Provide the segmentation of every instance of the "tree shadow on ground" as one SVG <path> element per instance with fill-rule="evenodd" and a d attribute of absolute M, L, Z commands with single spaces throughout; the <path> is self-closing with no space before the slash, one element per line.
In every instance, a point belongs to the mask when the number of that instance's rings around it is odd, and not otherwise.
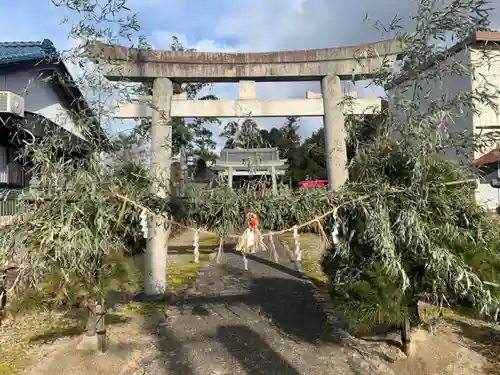
<path fill-rule="evenodd" d="M 31 343 L 44 343 L 51 342 L 59 338 L 72 337 L 80 335 L 86 332 L 85 326 L 87 321 L 87 309 L 82 308 L 68 310 L 65 314 L 63 318 L 66 323 L 62 327 L 58 326 L 51 328 L 50 327 L 42 333 L 32 336 L 29 341 Z M 106 316 L 106 325 L 113 325 L 124 324 L 130 321 L 130 318 L 114 314 L 107 313 Z"/>
<path fill-rule="evenodd" d="M 221 343 L 233 357 L 238 360 L 248 375 L 271 374 L 287 374 L 296 375 L 300 373 L 271 348 L 246 322 L 255 321 L 259 314 L 263 321 L 274 326 L 280 336 L 287 336 L 293 340 L 320 346 L 326 344 L 342 344 L 345 337 L 338 333 L 340 329 L 334 329 L 328 324 L 324 313 L 311 292 L 311 285 L 304 282 L 299 273 L 285 264 L 279 264 L 263 259 L 268 254 L 263 254 L 250 264 L 250 271 L 244 271 L 238 263 L 240 259 L 230 256 L 225 264 L 216 267 L 215 271 L 206 273 L 196 284 L 196 290 L 186 294 L 178 306 L 181 314 L 194 315 L 194 320 L 210 316 L 220 315 L 221 319 L 214 328 L 216 337 L 205 337 L 202 347 L 210 351 L 210 343 L 205 339 L 214 339 Z M 198 341 L 203 338 L 197 338 L 185 340 L 175 336 L 173 330 L 168 328 L 167 324 L 152 324 L 149 329 L 156 335 L 158 348 L 163 353 L 154 360 L 162 361 L 161 365 L 167 373 L 176 374 L 193 375 L 198 373 L 189 360 L 187 346 L 192 341 Z M 232 313 L 238 315 L 238 321 L 231 325 L 227 323 Z M 189 326 L 180 328 L 189 330 Z M 226 249 L 225 253 L 232 253 Z M 227 279 L 221 282 L 221 278 Z"/>
<path fill-rule="evenodd" d="M 215 335 L 206 335 L 184 342 L 178 339 L 174 333 L 167 325 L 150 322 L 149 329 L 157 337 L 156 346 L 161 352 L 141 360 L 141 368 L 150 367 L 153 361 L 159 361 L 158 365 L 169 374 L 198 375 L 197 371 L 191 363 L 189 354 L 184 345 L 193 342 L 201 342 L 208 343 L 212 340 L 216 340 L 226 348 L 228 354 L 238 361 L 247 375 L 266 375 L 271 374 L 302 375 L 281 356 L 273 350 L 261 336 L 245 325 L 230 325 L 217 327 Z M 224 358 L 217 357 L 216 361 L 224 361 Z M 214 364 L 207 364 L 208 368 Z"/>
<path fill-rule="evenodd" d="M 448 323 L 458 328 L 456 333 L 470 340 L 469 347 L 482 355 L 489 360 L 493 367 L 498 372 L 492 372 L 496 374 L 500 374 L 500 328 L 494 328 L 486 323 L 472 324 L 468 323 L 465 321 L 449 318 L 451 319 L 446 319 Z"/>
<path fill-rule="evenodd" d="M 133 293 L 125 291 L 115 290 L 110 290 L 106 293 L 106 297 L 105 299 L 107 308 L 110 309 L 114 308 L 118 305 L 124 305 L 132 301 L 136 298 L 137 293 Z"/>
<path fill-rule="evenodd" d="M 271 318 L 271 320 L 279 329 L 300 340 L 314 343 L 318 341 L 332 341 L 326 320 L 325 314 L 312 294 L 309 286 L 301 280 L 289 278 L 264 277 L 253 280 L 250 289 L 251 300 L 253 304 L 259 306 L 263 314 Z"/>
<path fill-rule="evenodd" d="M 259 255 L 249 254 L 247 258 L 256 262 L 292 276 L 301 279 L 305 279 L 304 275 L 307 273 L 303 270 L 300 272 L 295 269 L 295 264 L 291 265 L 292 260 L 286 259 L 284 261 L 281 254 L 279 260 L 280 264 L 271 259 L 267 259 Z M 313 277 L 310 277 L 306 275 L 307 279 L 318 289 L 325 291 L 327 291 L 327 282 L 319 280 Z"/>
<path fill-rule="evenodd" d="M 399 335 L 400 331 L 399 325 L 393 325 L 382 324 L 371 326 L 368 331 L 360 332 L 352 335 L 368 343 L 383 343 L 396 348 L 402 350 L 402 345 L 398 338 L 393 338 Z M 259 253 L 249 255 L 248 258 L 258 263 L 266 266 L 299 279 L 304 279 L 304 272 L 298 272 L 295 268 L 292 257 L 287 257 L 288 251 L 281 245 L 275 245 L 282 263 L 278 264 Z M 328 298 L 332 298 L 328 292 L 328 284 L 324 281 L 306 276 L 306 279 L 310 281 L 316 289 L 328 294 Z M 331 313 L 339 317 L 337 327 L 345 331 L 349 331 L 349 327 L 344 318 L 340 318 L 342 316 L 341 312 L 337 311 Z M 337 305 L 334 301 L 332 305 Z"/>
<path fill-rule="evenodd" d="M 86 325 L 88 317 L 88 310 L 83 306 L 83 301 L 63 301 L 63 304 L 47 293 L 43 294 L 33 294 L 33 299 L 30 298 L 32 291 L 27 291 L 22 298 L 28 300 L 28 303 L 21 300 L 14 301 L 18 304 L 13 306 L 8 305 L 9 318 L 13 320 L 26 320 L 32 322 L 30 330 L 26 338 L 30 343 L 48 343 L 60 338 L 71 337 L 78 336 L 86 331 Z M 117 291 L 113 291 L 112 296 L 109 301 L 111 307 L 120 302 L 133 300 L 134 294 Z M 111 311 L 106 314 L 106 323 L 109 325 L 123 324 L 128 322 L 130 318 L 116 314 Z"/>
<path fill-rule="evenodd" d="M 277 263 L 270 259 L 267 259 L 261 256 L 254 254 L 248 254 L 247 257 L 248 259 L 261 264 L 269 267 L 289 275 L 301 279 L 301 273 L 287 265 L 287 263 Z M 234 251 L 235 254 L 238 254 L 238 252 Z"/>
<path fill-rule="evenodd" d="M 168 251 L 169 255 L 176 254 L 192 254 L 193 252 L 193 246 L 191 245 L 187 246 L 182 246 L 178 245 L 180 246 L 169 246 Z M 200 244 L 199 249 L 200 252 L 208 253 L 212 252 L 217 249 L 218 249 L 219 245 L 218 244 L 210 245 L 206 245 Z"/>
<path fill-rule="evenodd" d="M 281 239 L 275 242 L 275 247 L 279 263 L 275 262 L 269 251 L 266 251 L 265 254 L 269 254 L 267 258 L 258 253 L 248 255 L 248 258 L 256 262 L 275 269 L 281 272 L 287 273 L 292 276 L 302 279 L 304 274 L 308 274 L 306 267 L 308 266 L 303 263 L 303 269 L 299 273 L 295 267 L 293 254 L 283 246 L 282 242 L 286 240 Z M 308 276 L 309 281 L 318 289 L 327 291 L 328 287 L 326 282 L 313 277 Z"/>
<path fill-rule="evenodd" d="M 147 327 L 153 334 L 156 338 L 156 346 L 159 350 L 161 354 L 157 354 L 148 358 L 142 360 L 141 367 L 144 368 L 150 365 L 154 361 L 160 361 L 162 362 L 161 366 L 166 370 L 168 374 L 193 375 L 197 374 L 190 363 L 188 354 L 184 347 L 184 343 L 176 337 L 175 333 L 168 327 L 168 323 L 158 321 L 158 319 L 150 319 L 148 323 Z"/>
<path fill-rule="evenodd" d="M 272 349 L 262 337 L 248 327 L 243 325 L 231 325 L 217 327 L 216 338 L 241 365 L 245 370 L 247 375 L 266 375 L 273 374 L 300 375 L 300 373 L 282 357 Z"/>
<path fill-rule="evenodd" d="M 303 280 L 287 277 L 260 277 L 251 279 L 249 288 L 240 294 L 219 296 L 188 296 L 184 302 L 184 307 L 190 307 L 192 314 L 201 316 L 208 315 L 213 306 L 221 307 L 242 304 L 246 305 L 268 320 L 278 329 L 297 340 L 305 341 L 310 343 L 327 342 L 335 343 L 336 339 L 331 333 L 324 313 L 311 293 L 310 288 Z M 226 271 L 235 275 L 241 274 L 241 270 L 226 266 Z"/>
<path fill-rule="evenodd" d="M 33 336 L 29 339 L 29 343 L 50 343 L 58 339 L 62 338 L 66 338 L 78 336 L 85 332 L 85 328 L 78 325 L 74 326 L 70 326 L 66 328 L 62 329 L 54 330 L 55 331 L 50 330 L 41 334 Z"/>

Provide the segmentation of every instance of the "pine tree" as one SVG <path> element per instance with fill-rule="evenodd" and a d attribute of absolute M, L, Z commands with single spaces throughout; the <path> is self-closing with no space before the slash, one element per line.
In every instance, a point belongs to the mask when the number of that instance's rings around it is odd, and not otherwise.
<path fill-rule="evenodd" d="M 216 156 L 214 152 L 216 144 L 213 138 L 213 133 L 207 126 L 210 124 L 220 124 L 220 120 L 216 118 L 195 118 L 190 120 L 183 118 L 176 117 L 172 119 L 172 151 L 174 155 L 179 153 L 181 149 L 186 150 L 188 156 L 195 156 L 200 157 L 207 161 L 213 161 Z M 210 85 L 206 83 L 174 83 L 174 94 L 186 93 L 188 99 L 209 100 L 218 100 L 216 96 L 210 94 L 199 97 L 200 93 Z M 151 118 L 141 120 L 134 130 L 133 138 L 139 137 L 144 138 L 149 138 L 151 126 Z M 185 48 L 176 36 L 172 36 L 171 51 L 185 51 L 192 52 L 197 50 Z M 148 85 L 144 84 L 139 87 L 138 92 L 143 95 L 152 95 L 152 88 Z"/>

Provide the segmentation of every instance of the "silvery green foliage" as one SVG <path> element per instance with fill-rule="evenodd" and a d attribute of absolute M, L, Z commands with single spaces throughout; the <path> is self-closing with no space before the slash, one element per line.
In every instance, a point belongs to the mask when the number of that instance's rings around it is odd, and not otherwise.
<path fill-rule="evenodd" d="M 462 161 L 470 160 L 474 150 L 484 150 L 495 145 L 499 134 L 476 135 L 454 131 L 453 124 L 487 106 L 497 110 L 499 89 L 485 77 L 480 77 L 474 64 L 462 60 L 459 54 L 451 55 L 446 51 L 450 45 L 468 38 L 476 31 L 488 30 L 489 2 L 484 0 L 465 0 L 441 1 L 419 0 L 417 14 L 412 18 L 415 28 L 412 33 L 398 34 L 406 49 L 400 71 L 381 70 L 374 82 L 389 89 L 389 101 L 393 103 L 393 111 L 378 124 L 369 142 L 359 149 L 350 166 L 351 181 L 346 187 L 350 193 L 370 197 L 339 208 L 340 228 L 340 243 L 326 253 L 324 265 L 334 287 L 343 287 L 362 279 L 375 268 L 382 270 L 400 289 L 405 301 L 410 304 L 423 295 L 439 300 L 466 298 L 484 313 L 496 312 L 500 302 L 491 294 L 490 285 L 460 253 L 467 247 L 482 246 L 492 261 L 499 258 L 498 249 L 488 247 L 499 234 L 497 226 L 492 223 L 488 214 L 474 202 L 474 187 L 470 183 L 446 184 L 452 181 L 465 181 L 476 178 L 468 166 L 448 161 L 453 153 L 463 155 Z M 450 80 L 466 76 L 473 78 L 477 84 L 472 90 L 451 94 L 447 90 Z M 481 64 L 493 64 L 493 54 L 486 50 L 486 57 Z M 392 189 L 401 189 L 397 194 L 388 193 Z M 399 30 L 396 22 L 389 29 Z M 435 68 L 426 69 L 430 62 Z"/>
<path fill-rule="evenodd" d="M 319 190 L 296 194 L 286 191 L 275 197 L 259 188 L 228 192 L 223 188 L 197 194 L 187 203 L 171 204 L 171 214 L 192 227 L 205 226 L 220 234 L 242 230 L 246 211 L 256 211 L 260 213 L 262 226 L 271 229 L 282 229 L 305 222 L 339 204 L 339 243 L 330 253 L 329 279 L 336 285 L 344 285 L 358 279 L 375 264 L 380 265 L 406 294 L 426 293 L 438 298 L 451 295 L 464 295 L 489 312 L 498 304 L 473 268 L 467 264 L 453 248 L 454 243 L 486 243 L 497 234 L 482 209 L 472 202 L 473 189 L 468 184 L 442 185 L 447 182 L 472 178 L 469 171 L 439 158 L 442 152 L 452 148 L 466 153 L 489 143 L 494 137 L 445 136 L 445 121 L 457 114 L 477 111 L 477 101 L 496 107 L 497 88 L 484 82 L 483 87 L 451 97 L 439 98 L 426 91 L 424 83 L 429 80 L 443 81 L 447 75 L 474 75 L 474 68 L 452 60 L 441 61 L 435 70 L 422 70 L 420 66 L 444 52 L 440 43 L 451 38 L 459 41 L 472 31 L 487 28 L 487 2 L 480 0 L 457 0 L 440 7 L 429 1 L 419 1 L 419 13 L 414 17 L 415 33 L 401 36 L 407 48 L 400 75 L 382 70 L 374 81 L 380 85 L 391 85 L 402 73 L 410 76 L 408 88 L 413 96 L 404 100 L 404 95 L 394 98 L 399 115 L 389 115 L 374 128 L 369 142 L 363 142 L 351 166 L 351 181 L 335 196 Z M 97 286 L 95 276 L 105 265 L 105 257 L 124 246 L 123 239 L 130 223 L 139 220 L 140 210 L 116 198 L 117 192 L 158 212 L 164 211 L 166 203 L 148 199 L 144 186 L 145 177 L 139 171 L 114 173 L 113 168 L 104 168 L 91 157 L 80 164 L 68 153 L 67 138 L 55 136 L 25 147 L 26 152 L 51 199 L 39 198 L 0 239 L 0 260 L 13 259 L 24 268 L 33 285 L 41 285 L 44 276 L 56 269 L 64 270 L 67 278 L 76 276 Z M 135 18 L 127 9 L 124 1 L 110 1 L 106 7 L 96 7 L 86 0 L 66 0 L 58 4 L 72 9 L 82 17 L 71 31 L 72 35 L 85 38 L 124 41 L 137 29 Z M 104 91 L 109 90 L 107 82 L 97 73 L 83 75 L 96 93 L 95 113 L 81 120 L 83 128 L 90 126 L 90 116 L 97 115 L 101 121 L 107 118 Z M 90 141 L 90 151 L 99 154 L 103 151 L 100 143 Z M 60 158 L 60 149 L 66 149 L 66 159 Z M 424 112 L 420 105 L 424 102 L 429 103 Z M 71 183 L 71 189 L 67 188 L 67 178 Z M 396 23 L 389 28 L 397 31 Z"/>
<path fill-rule="evenodd" d="M 29 129 L 33 130 L 31 123 L 22 121 L 15 123 L 15 134 L 10 141 L 20 148 L 20 160 L 30 175 L 36 176 L 39 185 L 37 190 L 24 192 L 19 203 L 20 209 L 13 226 L 0 228 L 0 261 L 18 265 L 24 286 L 42 287 L 47 275 L 61 273 L 67 283 L 83 283 L 88 291 L 99 294 L 100 283 L 99 275 L 108 266 L 106 262 L 109 255 L 125 251 L 125 238 L 139 219 L 139 210 L 126 206 L 113 195 L 117 191 L 140 201 L 145 194 L 144 183 L 139 187 L 134 184 L 134 173 L 125 174 L 121 169 L 127 160 L 122 160 L 120 153 L 112 153 L 113 149 L 121 149 L 116 144 L 103 141 L 99 126 L 110 135 L 106 128 L 110 115 L 107 101 L 114 88 L 87 59 L 84 46 L 87 40 L 117 41 L 125 45 L 136 36 L 138 29 L 136 17 L 127 7 L 126 0 L 113 0 L 102 2 L 83 0 L 53 0 L 53 5 L 66 8 L 70 25 L 69 38 L 75 41 L 76 47 L 70 51 L 63 51 L 60 56 L 71 69 L 77 84 L 90 104 L 90 109 L 82 110 L 82 103 L 74 103 L 79 110 L 62 114 L 71 118 L 85 141 L 79 140 L 60 128 L 50 131 L 52 124 L 47 121 L 39 124 L 46 134 L 42 139 L 34 139 Z M 59 77 L 63 85 L 71 84 L 66 77 Z M 137 35 L 139 45 L 143 43 L 143 39 Z"/>

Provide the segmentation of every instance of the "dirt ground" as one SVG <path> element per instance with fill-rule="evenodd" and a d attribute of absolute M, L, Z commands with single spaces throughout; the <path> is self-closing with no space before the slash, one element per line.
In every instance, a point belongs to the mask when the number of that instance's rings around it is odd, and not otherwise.
<path fill-rule="evenodd" d="M 72 317 L 52 312 L 43 312 L 31 317 L 27 316 L 0 329 L 0 374 L 11 375 L 23 374 L 28 375 L 56 374 L 63 375 L 121 375 L 142 374 L 141 361 L 158 356 L 159 323 L 162 312 L 153 306 L 129 304 L 112 310 L 107 332 L 109 350 L 104 354 L 95 354 L 96 338 L 82 335 L 81 321 Z M 500 374 L 500 330 L 491 324 L 458 315 L 446 316 L 433 335 L 424 329 L 413 332 L 414 346 L 413 355 L 408 359 L 401 353 L 398 334 L 368 337 L 364 338 L 375 356 L 373 361 L 378 363 L 386 375 L 485 375 Z M 319 237 L 312 235 L 300 235 L 303 252 L 303 266 L 311 276 L 322 277 L 318 261 L 321 257 L 323 246 Z M 192 233 L 184 233 L 171 242 L 172 252 L 171 262 L 191 262 Z M 201 239 L 201 246 L 208 250 L 217 247 L 213 240 Z M 50 329 L 46 328 L 49 321 Z"/>
<path fill-rule="evenodd" d="M 121 325 L 111 327 L 107 332 L 108 338 L 108 350 L 103 354 L 96 353 L 96 338 L 83 335 L 72 337 L 61 338 L 48 345 L 39 346 L 30 352 L 34 365 L 26 369 L 24 374 L 29 375 L 54 374 L 67 375 L 71 374 L 76 375 L 93 374 L 97 375 L 128 374 L 140 368 L 138 362 L 149 353 L 154 353 L 154 336 L 145 324 L 145 320 L 134 318 Z"/>
<path fill-rule="evenodd" d="M 413 354 L 409 359 L 400 351 L 399 333 L 376 336 L 366 338 L 371 347 L 375 344 L 375 350 L 384 361 L 384 365 L 398 375 L 485 375 L 500 374 L 500 326 L 475 319 L 447 310 L 444 319 L 438 323 L 434 334 L 424 329 L 415 331 L 412 335 L 414 342 Z M 302 266 L 304 271 L 310 278 L 314 278 L 324 281 L 326 277 L 322 274 L 320 263 L 325 244 L 318 235 L 310 234 L 301 234 L 300 241 L 303 254 Z M 293 239 L 285 234 L 284 238 L 293 246 Z"/>
<path fill-rule="evenodd" d="M 85 309 L 77 309 L 70 312 L 36 311 L 9 318 L 0 326 L 0 375 L 17 375 L 21 374 L 34 375 L 48 374 L 69 375 L 90 374 L 94 375 L 129 374 L 140 368 L 138 361 L 155 352 L 157 322 L 163 314 L 165 306 L 133 302 L 126 296 L 122 301 L 116 300 L 113 307 L 108 309 L 107 322 L 108 349 L 105 354 L 96 354 L 97 338 L 84 335 Z M 194 277 L 199 269 L 207 264 L 210 255 L 218 245 L 217 239 L 206 235 L 200 235 L 200 263 L 193 264 L 193 233 L 184 230 L 169 241 L 169 266 L 168 285 L 175 290 L 184 288 Z M 133 263 L 142 263 L 140 258 Z"/>

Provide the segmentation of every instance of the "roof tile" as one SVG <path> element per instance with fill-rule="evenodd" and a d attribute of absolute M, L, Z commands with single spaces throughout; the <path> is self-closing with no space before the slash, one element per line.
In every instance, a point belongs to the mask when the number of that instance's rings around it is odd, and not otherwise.
<path fill-rule="evenodd" d="M 53 43 L 49 39 L 45 39 L 42 41 L 12 42 L 0 42 L 0 66 L 2 65 L 19 63 L 33 61 L 37 62 L 49 58 L 57 58 L 58 55 Z"/>
<path fill-rule="evenodd" d="M 9 42 L 0 42 L 0 69 L 13 65 L 31 62 L 35 65 L 40 62 L 58 63 L 55 64 L 62 74 L 68 79 L 62 87 L 68 94 L 68 105 L 79 107 L 83 102 L 83 107 L 91 113 L 92 121 L 94 125 L 98 128 L 99 135 L 104 134 L 100 127 L 97 119 L 89 108 L 87 103 L 78 86 L 73 80 L 70 73 L 64 63 L 61 59 L 53 43 L 48 38 L 41 41 Z M 81 108 L 75 110 L 79 111 Z"/>

